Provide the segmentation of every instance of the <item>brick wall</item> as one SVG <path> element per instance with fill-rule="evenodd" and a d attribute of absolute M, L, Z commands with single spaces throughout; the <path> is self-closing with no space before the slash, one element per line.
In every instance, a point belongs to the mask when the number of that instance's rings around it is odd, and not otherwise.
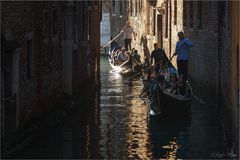
<path fill-rule="evenodd" d="M 4 2 L 2 5 L 2 12 L 4 16 L 2 25 L 3 34 L 9 32 L 16 37 L 19 53 L 19 82 L 18 95 L 19 93 L 18 106 L 18 117 L 20 121 L 19 123 L 26 121 L 32 117 L 36 116 L 35 113 L 45 112 L 50 110 L 56 100 L 61 96 L 62 90 L 62 83 L 61 79 L 62 67 L 61 38 L 59 30 L 54 38 L 52 35 L 53 28 L 52 17 L 52 3 L 32 2 Z M 30 58 L 28 59 L 28 49 L 29 45 L 32 48 Z M 47 25 L 45 32 L 43 32 L 43 25 Z M 28 61 L 30 62 L 30 68 L 28 72 Z M 47 14 L 47 18 L 46 16 L 43 23 L 44 14 Z M 31 41 L 31 44 L 28 42 Z"/>
<path fill-rule="evenodd" d="M 114 8 L 113 1 L 109 1 L 108 6 L 110 6 L 110 36 L 114 36 L 113 37 L 117 36 L 125 25 L 127 20 L 128 20 L 128 1 L 126 0 L 115 0 L 115 6 Z M 122 46 L 124 46 L 123 40 L 123 36 L 120 36 L 120 37 L 116 39 L 116 42 Z M 120 13 L 120 5 L 122 9 L 122 13 Z M 121 5 L 120 4 L 121 2 Z"/>
<path fill-rule="evenodd" d="M 157 42 L 161 43 L 157 28 L 161 23 L 156 19 L 155 24 L 153 19 L 154 17 L 153 13 L 156 11 L 156 17 L 161 14 L 162 18 L 162 40 L 163 47 L 169 57 L 174 53 L 176 43 L 178 40 L 177 33 L 180 31 L 184 31 L 185 35 L 195 44 L 190 50 L 189 69 L 190 82 L 193 87 L 193 92 L 208 102 L 216 105 L 218 109 L 222 111 L 223 117 L 228 124 L 226 124 L 226 133 L 230 135 L 234 134 L 235 139 L 238 139 L 236 135 L 236 126 L 237 120 L 236 112 L 239 112 L 237 107 L 233 105 L 236 100 L 237 90 L 233 89 L 236 84 L 237 78 L 233 76 L 233 72 L 236 73 L 236 62 L 233 57 L 236 58 L 235 53 L 231 53 L 231 46 L 233 42 L 231 40 L 231 32 L 233 25 L 231 19 L 235 17 L 231 13 L 232 7 L 231 9 L 232 2 L 228 1 L 199 1 L 169 0 L 165 1 L 161 0 L 157 1 L 156 6 L 149 1 L 145 0 L 144 3 L 144 7 L 141 11 L 142 17 L 130 17 L 134 22 L 137 31 L 142 37 L 145 33 L 148 41 L 147 47 L 151 52 L 153 43 Z M 175 57 L 172 61 L 176 67 L 176 61 Z M 237 8 L 234 13 L 236 18 Z M 235 30 L 236 35 L 240 33 Z M 156 36 L 154 33 L 154 27 Z"/>
<path fill-rule="evenodd" d="M 97 1 L 88 2 L 84 1 L 68 2 L 43 2 L 21 1 L 5 1 L 1 3 L 1 19 L 2 29 L 1 27 L 2 36 L 6 39 L 6 43 L 9 49 L 3 55 L 14 55 L 12 56 L 3 56 L 12 63 L 18 61 L 19 65 L 17 66 L 18 72 L 10 69 L 9 74 L 13 74 L 12 78 L 8 76 L 11 81 L 7 82 L 5 78 L 3 81 L 9 86 L 8 91 L 15 87 L 17 97 L 15 109 L 17 113 L 13 116 L 17 122 L 17 127 L 24 124 L 31 119 L 42 115 L 50 111 L 55 107 L 59 107 L 58 103 L 60 103 L 64 92 L 64 78 L 68 79 L 68 86 L 73 89 L 69 93 L 75 95 L 84 83 L 89 82 L 97 84 L 99 80 L 99 55 L 98 55 L 100 40 L 100 29 L 99 31 L 101 16 L 101 2 Z M 64 55 L 70 55 L 69 63 L 66 66 Z M 69 76 L 64 75 L 64 70 L 73 73 Z M 13 58 L 15 54 L 19 55 L 19 60 Z M 70 20 L 68 25 L 65 20 Z M 65 12 L 67 8 L 71 12 Z M 67 46 L 69 50 L 65 50 L 65 46 Z M 17 79 L 18 83 L 13 80 Z M 15 72 L 20 74 L 15 74 Z"/>

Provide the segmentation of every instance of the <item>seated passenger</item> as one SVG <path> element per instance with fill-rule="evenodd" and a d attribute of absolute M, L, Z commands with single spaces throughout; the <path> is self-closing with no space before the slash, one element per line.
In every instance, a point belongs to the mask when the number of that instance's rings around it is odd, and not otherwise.
<path fill-rule="evenodd" d="M 124 66 L 131 68 L 132 68 L 132 57 L 130 53 L 131 52 L 126 51 L 124 54 L 123 60 L 124 60 L 122 64 L 121 63 L 122 68 Z"/>
<path fill-rule="evenodd" d="M 142 66 L 143 69 L 146 69 L 150 67 L 149 58 L 148 57 L 144 57 L 144 60 Z"/>
<path fill-rule="evenodd" d="M 150 89 L 148 96 L 148 101 L 150 110 L 153 114 L 154 115 L 161 114 L 162 112 L 161 99 L 163 95 L 163 89 L 165 89 L 166 85 L 165 80 L 163 75 L 159 75 L 157 78 L 157 83 L 153 86 L 154 87 Z"/>
<path fill-rule="evenodd" d="M 125 54 L 126 49 L 124 48 L 122 48 L 120 52 L 118 54 L 117 58 L 118 64 L 122 64 L 125 60 L 126 62 L 127 57 L 126 59 L 124 52 Z"/>
<path fill-rule="evenodd" d="M 177 83 L 178 87 L 178 93 L 183 96 L 185 96 L 186 92 L 186 80 L 185 80 L 183 75 L 180 75 L 178 81 L 178 85 Z"/>
<path fill-rule="evenodd" d="M 157 84 L 159 88 L 159 89 L 164 90 L 167 86 L 163 75 L 160 74 L 157 78 Z"/>
<path fill-rule="evenodd" d="M 172 75 L 171 73 L 170 79 L 171 91 L 169 92 L 173 93 L 171 92 L 176 91 L 175 94 L 179 94 L 177 93 L 178 85 L 178 79 L 176 74 L 174 72 Z"/>
<path fill-rule="evenodd" d="M 138 62 L 139 63 L 141 63 L 140 56 L 138 53 L 138 50 L 135 49 L 133 52 L 132 58 Z"/>
<path fill-rule="evenodd" d="M 151 75 L 152 72 L 150 67 L 148 70 L 147 68 L 147 74 L 148 72 L 147 76 L 147 80 L 153 80 L 153 76 L 152 78 Z"/>
<path fill-rule="evenodd" d="M 116 50 L 118 47 L 118 45 L 116 41 L 114 40 L 113 39 L 112 35 L 110 39 L 111 40 L 113 40 L 110 44 L 109 51 L 109 55 L 112 55 L 115 50 L 116 52 Z"/>
<path fill-rule="evenodd" d="M 113 58 L 114 65 L 117 65 L 117 61 L 118 55 L 121 51 L 121 47 L 120 46 L 115 50 L 117 51 L 114 51 L 113 55 L 112 53 L 112 60 Z"/>

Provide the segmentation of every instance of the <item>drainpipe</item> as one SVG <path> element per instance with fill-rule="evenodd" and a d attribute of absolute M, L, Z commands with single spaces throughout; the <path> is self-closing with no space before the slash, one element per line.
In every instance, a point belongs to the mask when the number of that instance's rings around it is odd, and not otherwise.
<path fill-rule="evenodd" d="M 228 112 L 227 108 L 224 108 L 227 106 L 223 106 L 221 100 L 222 100 L 221 79 L 221 57 L 222 59 L 221 54 L 221 37 L 223 21 L 225 8 L 226 6 L 225 7 L 226 2 L 223 2 L 221 1 L 216 3 L 218 3 L 218 42 L 217 61 L 217 81 L 216 88 L 217 86 L 216 93 L 216 100 L 217 100 L 216 104 L 216 108 L 219 114 L 219 118 L 223 129 L 224 138 L 224 142 L 227 148 L 227 153 L 229 150 L 229 149 L 231 146 L 232 145 L 227 136 L 228 136 L 229 128 L 228 123 L 227 125 L 228 117 Z"/>
<path fill-rule="evenodd" d="M 171 31 L 172 27 L 172 24 L 171 26 L 172 23 L 171 24 L 172 19 L 172 7 L 171 0 L 169 0 L 169 16 L 170 16 L 169 20 L 168 24 L 169 22 L 169 54 L 170 58 L 172 56 L 171 53 L 172 38 L 172 29 Z"/>
<path fill-rule="evenodd" d="M 4 89 L 5 91 L 4 84 L 4 72 L 2 67 L 4 66 L 5 67 L 4 63 L 3 65 L 2 63 L 4 59 L 2 61 L 2 58 L 6 57 L 4 56 L 5 54 L 5 41 L 6 43 L 5 38 L 6 37 L 2 34 L 5 33 L 4 22 L 4 12 L 1 13 L 3 13 L 2 16 L 3 16 L 2 23 L 3 21 L 1 28 L 1 47 L 2 45 L 1 50 L 0 62 L 1 70 L 1 89 L 0 94 L 1 100 L 0 98 L 1 102 L 0 101 L 1 105 L 1 108 L 0 106 L 1 114 L 0 120 L 1 124 L 1 137 L 4 137 L 5 131 L 5 123 L 4 121 L 5 117 L 4 113 L 5 115 L 5 96 Z M 4 148 L 3 149 L 4 151 Z"/>
<path fill-rule="evenodd" d="M 0 118 L 1 126 L 1 137 L 4 137 L 5 129 L 5 124 L 4 126 L 5 122 L 4 124 L 5 114 L 4 116 L 5 112 L 5 98 L 4 89 L 5 91 L 4 86 L 4 75 L 3 68 L 1 68 L 1 90 L 0 94 L 1 100 L 1 120 Z M 2 58 L 5 56 L 0 56 L 0 62 L 1 66 L 5 66 L 6 65 L 2 64 L 3 60 L 2 62 Z M 4 55 L 5 54 L 4 49 L 4 45 L 2 45 L 2 52 L 1 50 L 2 55 Z M 1 37 L 1 44 L 3 44 L 3 40 Z"/>

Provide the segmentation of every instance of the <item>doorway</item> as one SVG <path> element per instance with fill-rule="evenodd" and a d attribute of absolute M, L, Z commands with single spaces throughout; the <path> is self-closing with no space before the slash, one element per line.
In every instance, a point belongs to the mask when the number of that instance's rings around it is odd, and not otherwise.
<path fill-rule="evenodd" d="M 162 15 L 158 14 L 157 17 L 157 42 L 160 46 L 162 49 L 163 45 L 163 40 L 162 25 Z"/>

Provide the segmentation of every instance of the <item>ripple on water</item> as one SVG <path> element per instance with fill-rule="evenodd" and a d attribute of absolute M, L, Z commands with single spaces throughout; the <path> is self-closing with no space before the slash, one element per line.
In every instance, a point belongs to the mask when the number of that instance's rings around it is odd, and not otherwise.
<path fill-rule="evenodd" d="M 218 142 L 215 141 L 221 138 L 216 134 L 219 130 L 215 127 L 215 123 L 210 123 L 213 116 L 210 113 L 208 107 L 195 105 L 192 112 L 192 119 L 186 119 L 188 120 L 166 117 L 164 119 L 160 118 L 148 117 L 148 109 L 145 103 L 138 97 L 142 90 L 142 87 L 138 77 L 129 80 L 128 77 L 124 77 L 111 71 L 107 63 L 107 59 L 101 58 L 101 60 L 104 64 L 104 70 L 101 71 L 101 85 L 100 108 L 99 119 L 100 117 L 100 124 L 99 128 L 100 132 L 100 153 L 102 157 L 107 159 L 116 158 L 148 159 L 155 158 L 171 159 L 182 158 L 203 158 L 211 156 L 210 152 L 217 149 Z M 214 143 L 207 143 L 213 140 L 215 140 Z M 206 143 L 210 144 L 209 146 L 205 146 Z M 208 147 L 211 151 L 207 151 Z"/>

